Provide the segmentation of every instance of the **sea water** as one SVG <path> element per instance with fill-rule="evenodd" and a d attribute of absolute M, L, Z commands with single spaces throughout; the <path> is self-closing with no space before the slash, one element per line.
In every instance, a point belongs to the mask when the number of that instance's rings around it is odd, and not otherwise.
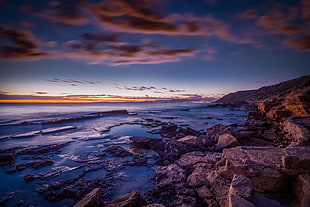
<path fill-rule="evenodd" d="M 0 155 L 12 151 L 17 153 L 26 149 L 41 149 L 37 146 L 64 144 L 66 145 L 56 152 L 51 152 L 40 155 L 18 155 L 12 165 L 0 166 L 0 205 L 11 206 L 22 204 L 22 206 L 68 206 L 73 205 L 75 201 L 71 199 L 65 199 L 52 203 L 46 200 L 42 195 L 38 193 L 38 189 L 67 179 L 80 177 L 85 180 L 103 179 L 114 176 L 113 184 L 101 187 L 109 193 L 103 194 L 103 200 L 111 200 L 133 191 L 139 191 L 142 195 L 153 187 L 155 183 L 152 179 L 156 169 L 146 166 L 134 166 L 118 167 L 125 161 L 130 161 L 133 157 L 117 158 L 113 157 L 104 158 L 107 163 L 104 167 L 98 167 L 97 159 L 102 150 L 113 145 L 120 146 L 130 151 L 130 136 L 139 136 L 160 138 L 160 134 L 151 134 L 147 132 L 152 126 L 140 124 L 147 120 L 170 123 L 174 123 L 184 128 L 189 127 L 196 130 L 203 130 L 216 124 L 222 124 L 243 123 L 243 116 L 247 114 L 246 109 L 217 106 L 213 107 L 206 103 L 72 103 L 61 103 L 57 104 L 0 104 Z M 10 172 L 17 165 L 29 162 L 35 159 L 48 159 L 53 160 L 54 164 L 38 169 L 28 168 L 15 172 Z M 28 174 L 39 175 L 39 179 L 26 183 L 23 178 Z M 129 114 L 124 113 L 116 114 L 103 114 L 105 112 L 115 110 L 127 110 Z M 92 116 L 102 111 L 103 116 Z M 148 158 L 147 163 L 153 163 L 152 159 Z M 51 131 L 51 133 L 42 133 L 45 131 Z M 89 168 L 96 169 L 91 171 L 87 170 Z M 88 160 L 87 164 L 82 160 Z M 93 161 L 89 161 L 94 157 Z"/>

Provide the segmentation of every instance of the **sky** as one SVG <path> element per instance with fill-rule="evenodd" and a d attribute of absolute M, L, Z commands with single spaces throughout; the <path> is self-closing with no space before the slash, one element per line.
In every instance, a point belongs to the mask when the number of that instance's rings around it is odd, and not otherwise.
<path fill-rule="evenodd" d="M 0 102 L 67 102 L 126 101 L 211 101 L 231 92 L 242 90 L 256 89 L 265 85 L 270 85 L 309 74 L 310 70 L 310 0 L 230 0 L 106 0 L 102 1 L 92 0 L 79 1 L 75 0 L 52 1 L 32 0 L 0 0 Z"/>

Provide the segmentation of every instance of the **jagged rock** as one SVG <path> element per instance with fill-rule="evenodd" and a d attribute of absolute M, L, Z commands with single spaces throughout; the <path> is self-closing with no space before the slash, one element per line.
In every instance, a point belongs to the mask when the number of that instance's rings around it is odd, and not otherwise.
<path fill-rule="evenodd" d="M 292 139 L 300 145 L 310 145 L 310 134 L 308 129 L 300 124 L 295 123 L 294 119 L 287 119 L 283 124 L 283 130 L 284 134 L 287 138 Z"/>
<path fill-rule="evenodd" d="M 218 124 L 211 127 L 206 130 L 206 135 L 213 144 L 216 144 L 218 141 L 219 136 L 225 134 L 231 134 L 235 136 L 237 134 L 230 126 L 226 126 L 219 124 Z"/>
<path fill-rule="evenodd" d="M 74 205 L 73 207 L 95 207 L 104 206 L 101 200 L 101 197 L 100 188 L 95 188 L 81 200 Z"/>
<path fill-rule="evenodd" d="M 107 153 L 114 157 L 121 157 L 132 156 L 133 154 L 129 152 L 122 147 L 118 146 L 111 146 L 101 151 Z"/>
<path fill-rule="evenodd" d="M 163 162 L 164 165 L 168 165 L 174 163 L 174 161 L 179 159 L 181 155 L 191 151 L 193 151 L 197 150 L 197 147 L 191 145 L 185 144 L 187 143 L 177 141 L 172 139 L 165 144 L 165 149 L 161 154 L 161 156 L 160 161 Z"/>
<path fill-rule="evenodd" d="M 28 174 L 30 175 L 25 175 L 24 177 L 24 181 L 27 182 L 33 181 L 34 180 L 40 178 L 40 176 L 32 174 Z"/>
<path fill-rule="evenodd" d="M 261 192 L 275 192 L 286 189 L 287 183 L 287 178 L 283 173 L 279 171 L 283 166 L 281 161 L 283 153 L 281 149 L 273 147 L 234 147 L 236 148 L 224 149 L 223 151 L 222 160 L 217 163 L 218 168 L 217 172 L 222 176 L 229 179 L 232 179 L 233 175 L 236 174 L 242 175 L 248 177 L 250 177 L 253 182 L 254 190 Z"/>
<path fill-rule="evenodd" d="M 156 184 L 155 188 L 147 192 L 145 196 L 144 196 L 148 203 L 159 203 L 165 205 L 166 207 L 179 206 L 196 206 L 198 202 L 195 191 L 189 186 L 186 183 L 187 172 L 176 164 L 172 164 L 167 166 L 161 166 L 157 167 L 155 176 Z"/>
<path fill-rule="evenodd" d="M 199 146 L 200 144 L 200 143 L 197 137 L 195 136 L 189 135 L 187 136 L 186 136 L 180 139 L 178 139 L 178 141 L 183 142 L 187 144 L 195 146 Z"/>
<path fill-rule="evenodd" d="M 251 201 L 252 197 L 252 182 L 249 178 L 239 175 L 234 175 L 233 179 L 231 183 L 229 191 L 229 195 L 237 195 L 249 201 Z"/>
<path fill-rule="evenodd" d="M 122 196 L 110 202 L 105 202 L 103 206 L 106 207 L 140 207 L 145 205 L 146 203 L 144 199 L 141 196 L 139 192 L 133 192 Z"/>
<path fill-rule="evenodd" d="M 234 147 L 239 145 L 239 142 L 233 135 L 229 134 L 223 134 L 218 137 L 218 141 L 216 145 L 215 146 L 215 151 L 217 151 L 221 150 L 225 148 Z"/>
<path fill-rule="evenodd" d="M 229 198 L 228 207 L 254 207 L 254 204 L 245 199 L 240 196 L 233 194 L 228 196 L 230 197 Z"/>
<path fill-rule="evenodd" d="M 282 157 L 283 166 L 288 169 L 303 170 L 309 170 L 310 172 L 310 146 L 292 146 L 294 147 L 289 147 L 284 150 L 284 153 Z"/>
<path fill-rule="evenodd" d="M 194 151 L 192 152 L 188 152 L 190 153 L 183 154 L 179 160 L 183 160 L 192 165 L 192 166 L 198 163 L 205 163 L 209 164 L 213 166 L 221 159 L 221 153 L 213 152 L 215 153 L 209 152 Z"/>
<path fill-rule="evenodd" d="M 295 194 L 299 202 L 299 206 L 302 207 L 308 207 L 310 203 L 310 175 L 309 173 L 307 174 L 302 174 L 298 176 L 297 182 L 295 185 Z"/>

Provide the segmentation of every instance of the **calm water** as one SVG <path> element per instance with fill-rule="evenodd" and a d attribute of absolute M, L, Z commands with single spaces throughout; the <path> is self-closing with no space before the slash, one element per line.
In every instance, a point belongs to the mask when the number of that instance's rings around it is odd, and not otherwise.
<path fill-rule="evenodd" d="M 17 165 L 37 159 L 30 155 L 18 155 L 13 166 L 0 166 L 0 206 L 2 198 L 7 198 L 11 194 L 10 198 L 5 202 L 4 206 L 14 206 L 18 203 L 22 206 L 72 206 L 75 201 L 70 199 L 66 199 L 52 204 L 36 191 L 43 187 L 72 178 L 80 177 L 79 179 L 89 181 L 97 179 L 114 178 L 111 185 L 101 186 L 104 200 L 111 200 L 133 191 L 138 191 L 142 194 L 154 187 L 154 181 L 152 177 L 155 172 L 155 167 L 151 164 L 147 166 L 133 166 L 117 167 L 125 161 L 130 161 L 134 157 L 116 158 L 101 158 L 107 164 L 95 171 L 87 171 L 87 168 L 96 168 L 98 164 L 90 162 L 79 163 L 76 159 L 88 159 L 97 156 L 106 148 L 112 145 L 120 146 L 131 152 L 129 136 L 161 137 L 157 135 L 146 133 L 152 126 L 142 126 L 141 123 L 149 119 L 165 122 L 172 122 L 184 127 L 190 127 L 196 130 L 203 130 L 215 124 L 241 123 L 246 112 L 241 108 L 208 107 L 208 104 L 196 103 L 90 103 L 85 104 L 0 104 L 0 150 L 12 149 L 16 152 L 26 148 L 52 144 L 67 143 L 59 152 L 40 155 L 39 159 L 52 159 L 55 163 L 37 170 L 30 168 L 10 174 L 6 173 Z M 113 110 L 126 110 L 134 114 L 109 115 L 100 117 L 90 118 L 88 114 L 99 112 L 110 111 Z M 51 133 L 39 133 L 43 130 L 71 126 L 72 128 L 62 131 L 55 131 Z M 30 174 L 38 175 L 39 179 L 26 183 L 23 178 Z M 151 157 L 147 159 L 147 163 L 155 163 Z M 82 120 L 74 120 L 75 117 L 88 117 Z M 57 120 L 70 120 L 63 122 L 54 122 Z M 71 190 L 78 190 L 80 186 L 76 186 Z M 26 133 L 30 136 L 19 136 Z"/>

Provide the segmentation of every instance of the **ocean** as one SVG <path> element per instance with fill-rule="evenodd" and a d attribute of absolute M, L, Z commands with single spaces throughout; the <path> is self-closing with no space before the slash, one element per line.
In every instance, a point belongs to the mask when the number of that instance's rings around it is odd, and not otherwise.
<path fill-rule="evenodd" d="M 136 136 L 160 138 L 160 134 L 152 134 L 147 132 L 157 127 L 153 123 L 174 123 L 181 127 L 204 131 L 215 124 L 241 124 L 247 112 L 244 108 L 237 108 L 216 106 L 209 107 L 214 104 L 202 103 L 75 103 L 41 104 L 0 104 L 0 156 L 15 153 L 14 162 L 0 165 L 0 205 L 13 206 L 19 203 L 23 206 L 72 206 L 77 198 L 70 197 L 63 199 L 53 195 L 60 190 L 53 187 L 58 183 L 64 182 L 62 189 L 69 189 L 74 192 L 82 193 L 91 183 L 103 189 L 102 195 L 104 200 L 111 200 L 133 191 L 139 191 L 142 195 L 154 186 L 153 176 L 155 171 L 154 159 L 150 156 L 132 152 L 129 137 Z M 133 153 L 133 157 L 105 157 L 99 160 L 103 150 L 111 146 L 119 146 Z M 129 166 L 122 164 L 140 157 L 146 158 L 146 163 L 142 166 Z M 33 167 L 31 161 L 49 160 L 51 164 Z M 46 150 L 50 146 L 58 148 L 56 150 Z M 67 181 L 71 179 L 73 183 L 69 185 Z M 123 111 L 127 110 L 128 114 Z"/>

